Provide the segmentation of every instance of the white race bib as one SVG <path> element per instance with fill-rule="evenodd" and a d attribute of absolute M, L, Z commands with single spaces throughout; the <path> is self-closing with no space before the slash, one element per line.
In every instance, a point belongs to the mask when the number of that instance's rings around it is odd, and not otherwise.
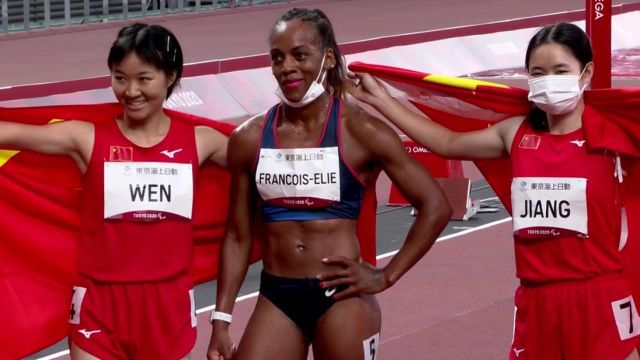
<path fill-rule="evenodd" d="M 563 229 L 584 235 L 588 235 L 588 218 L 586 196 L 587 179 L 581 178 L 519 177 L 512 180 L 511 192 L 513 212 L 513 223 L 514 231 L 527 230 L 525 235 L 536 236 L 559 235 Z"/>
<path fill-rule="evenodd" d="M 276 200 L 284 205 L 296 206 L 296 205 L 313 207 L 321 203 L 325 205 L 340 201 L 340 178 L 339 155 L 338 147 L 325 147 L 321 148 L 279 149 L 261 149 L 255 177 L 255 181 L 260 195 L 265 201 Z"/>
<path fill-rule="evenodd" d="M 104 162 L 104 219 L 118 217 L 127 213 L 133 213 L 134 220 L 163 220 L 167 214 L 173 214 L 191 220 L 193 199 L 193 173 L 191 164 L 155 162 Z"/>
<path fill-rule="evenodd" d="M 626 298 L 611 302 L 612 309 L 621 340 L 626 340 L 638 336 L 640 333 L 640 318 L 632 296 L 631 295 Z"/>
<path fill-rule="evenodd" d="M 377 359 L 378 350 L 379 344 L 379 333 L 376 334 L 369 338 L 364 340 L 363 342 L 364 360 L 373 360 Z"/>
<path fill-rule="evenodd" d="M 81 309 L 84 298 L 86 294 L 87 288 L 78 286 L 73 286 L 72 293 L 72 299 L 70 308 L 69 313 L 69 323 L 74 324 L 80 324 Z"/>

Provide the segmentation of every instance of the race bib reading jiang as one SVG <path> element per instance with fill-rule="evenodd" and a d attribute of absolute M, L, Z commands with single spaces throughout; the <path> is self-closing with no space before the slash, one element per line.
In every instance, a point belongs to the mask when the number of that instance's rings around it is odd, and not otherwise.
<path fill-rule="evenodd" d="M 556 178 L 534 177 L 520 177 L 512 179 L 511 194 L 512 198 L 514 235 L 523 238 L 544 238 L 560 236 L 571 236 L 588 237 L 588 219 L 586 197 L 587 180 L 583 178 Z"/>
<path fill-rule="evenodd" d="M 104 219 L 124 219 L 138 221 L 155 221 L 176 218 L 191 219 L 193 198 L 193 177 L 192 164 L 153 162 L 104 162 Z"/>
<path fill-rule="evenodd" d="M 340 178 L 339 155 L 338 147 L 324 147 L 322 148 L 279 149 L 261 149 L 255 177 L 257 188 L 263 200 L 269 203 L 280 206 L 302 208 L 315 208 L 326 207 L 340 201 Z"/>

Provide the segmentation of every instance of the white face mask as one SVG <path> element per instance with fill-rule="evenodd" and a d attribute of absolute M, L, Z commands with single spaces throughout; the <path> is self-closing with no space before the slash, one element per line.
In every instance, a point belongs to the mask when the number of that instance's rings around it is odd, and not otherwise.
<path fill-rule="evenodd" d="M 579 86 L 579 81 L 587 67 L 583 71 L 580 75 L 550 75 L 533 78 L 528 78 L 529 90 L 528 99 L 545 112 L 552 115 L 557 115 L 569 113 L 575 109 L 587 84 L 582 87 Z"/>
<path fill-rule="evenodd" d="M 323 69 L 324 63 L 326 57 L 326 53 L 323 57 L 319 72 L 317 78 L 312 83 L 303 97 L 299 101 L 295 102 L 288 100 L 284 94 L 279 86 L 276 88 L 275 93 L 283 102 L 292 107 L 299 108 L 304 106 L 310 103 L 316 99 L 326 91 L 323 85 L 324 78 L 325 80 L 326 73 Z"/>

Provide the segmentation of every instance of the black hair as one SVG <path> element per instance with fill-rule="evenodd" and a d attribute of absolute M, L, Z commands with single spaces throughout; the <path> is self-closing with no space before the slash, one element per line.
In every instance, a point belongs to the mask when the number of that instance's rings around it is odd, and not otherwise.
<path fill-rule="evenodd" d="M 336 40 L 332 24 L 324 12 L 318 9 L 298 8 L 293 8 L 281 16 L 274 26 L 282 22 L 288 22 L 295 19 L 313 24 L 324 49 L 332 49 L 336 61 L 335 66 L 327 70 L 327 80 L 328 84 L 333 91 L 334 95 L 341 97 L 344 95 L 344 84 L 346 77 L 346 73 L 345 62 Z"/>
<path fill-rule="evenodd" d="M 107 64 L 110 70 L 113 70 L 114 65 L 119 63 L 129 54 L 134 53 L 144 61 L 149 63 L 161 70 L 170 78 L 175 72 L 175 80 L 169 87 L 167 93 L 167 98 L 171 95 L 174 88 L 179 82 L 181 78 L 183 70 L 183 54 L 179 42 L 173 33 L 167 29 L 159 25 L 151 25 L 140 23 L 135 23 L 124 27 L 119 31 L 116 39 L 111 46 L 108 57 Z"/>
<path fill-rule="evenodd" d="M 579 27 L 573 24 L 564 22 L 545 26 L 541 29 L 532 37 L 526 50 L 525 63 L 525 67 L 528 73 L 531 53 L 539 46 L 544 44 L 555 43 L 562 45 L 568 49 L 581 64 L 581 70 L 584 70 L 587 64 L 593 60 L 592 48 L 588 37 L 584 31 Z M 542 131 L 548 131 L 549 129 L 547 117 L 545 112 L 532 104 L 529 116 L 532 126 L 535 130 Z"/>

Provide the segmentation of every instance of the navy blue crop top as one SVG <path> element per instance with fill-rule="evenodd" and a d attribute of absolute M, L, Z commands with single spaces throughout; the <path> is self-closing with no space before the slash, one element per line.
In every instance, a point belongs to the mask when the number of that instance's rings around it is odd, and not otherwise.
<path fill-rule="evenodd" d="M 277 120 L 281 110 L 280 104 L 272 107 L 265 116 L 262 129 L 262 135 L 255 170 L 255 183 L 261 199 L 260 208 L 266 222 L 287 221 L 301 221 L 335 219 L 358 219 L 364 192 L 364 185 L 345 162 L 340 141 L 342 102 L 335 97 L 331 102 L 324 128 L 316 147 L 308 148 L 282 149 L 277 138 Z"/>

